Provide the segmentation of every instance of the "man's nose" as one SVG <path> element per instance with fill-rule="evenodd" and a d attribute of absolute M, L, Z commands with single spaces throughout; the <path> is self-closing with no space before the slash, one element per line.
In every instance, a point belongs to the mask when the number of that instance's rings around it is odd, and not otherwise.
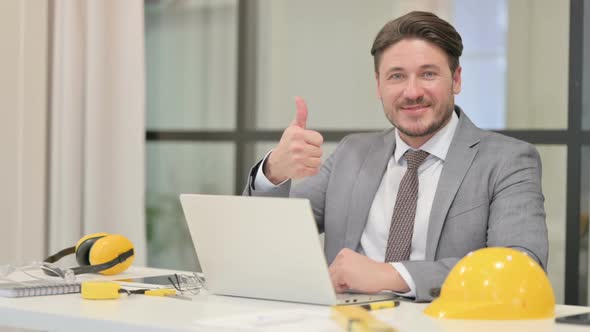
<path fill-rule="evenodd" d="M 407 84 L 404 90 L 404 97 L 407 99 L 412 100 L 416 100 L 420 99 L 423 95 L 424 93 L 418 81 L 414 78 L 410 78 L 407 82 Z"/>

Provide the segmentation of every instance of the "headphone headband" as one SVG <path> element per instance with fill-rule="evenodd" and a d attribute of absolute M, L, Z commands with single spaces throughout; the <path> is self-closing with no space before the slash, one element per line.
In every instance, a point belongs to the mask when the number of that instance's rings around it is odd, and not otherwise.
<path fill-rule="evenodd" d="M 112 260 L 101 264 L 85 266 L 81 266 L 75 267 L 71 269 L 75 275 L 90 273 L 97 273 L 110 268 L 118 264 L 123 262 L 134 255 L 134 248 L 124 252 Z M 49 263 L 53 263 L 65 256 L 74 252 L 75 247 L 70 247 L 72 248 L 67 248 L 47 258 L 44 262 Z M 50 270 L 42 269 L 45 274 L 52 276 L 59 276 L 58 274 Z"/>
<path fill-rule="evenodd" d="M 76 259 L 80 266 L 74 267 L 70 269 L 75 275 L 90 273 L 115 274 L 123 271 L 134 261 L 134 253 L 133 244 L 125 237 L 117 234 L 111 235 L 104 233 L 95 233 L 83 237 L 75 246 L 64 249 L 46 258 L 43 263 L 54 263 L 66 256 L 72 254 L 76 253 Z M 53 271 L 49 268 L 42 268 L 44 273 L 51 276 L 60 276 L 60 271 Z M 105 262 L 105 260 L 117 255 L 112 259 Z"/>
<path fill-rule="evenodd" d="M 71 269 L 74 273 L 76 275 L 88 273 L 97 273 L 104 270 L 111 268 L 118 264 L 123 262 L 134 255 L 134 250 L 133 248 L 129 250 L 122 253 L 114 259 L 104 263 L 95 265 L 81 266 L 75 267 Z"/>
<path fill-rule="evenodd" d="M 75 253 L 76 246 L 71 246 L 73 247 L 66 248 L 60 251 L 55 254 L 48 257 L 43 261 L 46 263 L 54 263 L 64 257 L 71 254 Z"/>

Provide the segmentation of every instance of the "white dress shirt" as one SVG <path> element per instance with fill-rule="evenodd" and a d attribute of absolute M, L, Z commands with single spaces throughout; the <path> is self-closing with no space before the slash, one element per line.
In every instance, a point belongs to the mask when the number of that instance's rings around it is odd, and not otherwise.
<path fill-rule="evenodd" d="M 369 212 L 367 223 L 361 237 L 361 247 L 366 256 L 376 261 L 383 262 L 385 255 L 394 206 L 400 182 L 407 169 L 407 163 L 403 155 L 409 149 L 416 150 L 408 146 L 400 137 L 396 128 L 396 147 L 393 155 L 388 162 L 387 168 L 375 196 Z M 446 156 L 458 123 L 458 117 L 454 111 L 452 117 L 447 125 L 440 130 L 419 149 L 430 154 L 418 169 L 419 184 L 417 205 L 411 247 L 410 260 L 424 260 L 429 219 L 434 197 Z M 400 274 L 411 290 L 401 295 L 409 297 L 415 297 L 415 283 L 403 264 L 398 262 L 392 264 Z"/>
<path fill-rule="evenodd" d="M 400 137 L 397 128 L 395 132 L 396 140 L 396 148 L 388 163 L 387 168 L 376 193 L 369 212 L 367 223 L 361 237 L 361 247 L 365 256 L 382 263 L 384 260 L 394 206 L 400 182 L 407 169 L 407 162 L 403 156 L 406 151 L 413 148 L 409 147 Z M 428 141 L 419 148 L 430 154 L 418 169 L 419 187 L 417 205 L 411 247 L 410 260 L 425 260 L 425 254 L 428 224 L 434 197 L 445 159 L 458 123 L 458 117 L 454 111 L 451 120 Z M 254 182 L 256 189 L 263 191 L 270 191 L 283 183 L 276 186 L 266 178 L 262 170 L 270 151 L 265 157 L 263 163 L 258 170 Z M 409 292 L 400 295 L 411 297 L 415 297 L 415 284 L 411 276 L 402 263 L 394 262 L 393 265 L 410 288 Z"/>

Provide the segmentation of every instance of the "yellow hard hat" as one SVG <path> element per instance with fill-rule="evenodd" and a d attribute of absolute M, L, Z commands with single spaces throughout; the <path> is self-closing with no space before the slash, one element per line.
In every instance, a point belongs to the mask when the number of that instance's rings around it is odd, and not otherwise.
<path fill-rule="evenodd" d="M 425 309 L 424 314 L 438 318 L 461 319 L 500 320 L 529 319 L 542 319 L 554 317 L 555 298 L 552 287 L 543 269 L 531 257 L 515 249 L 494 247 L 481 249 L 470 253 L 458 262 L 450 272 L 441 289 L 440 296 L 436 299 Z"/>

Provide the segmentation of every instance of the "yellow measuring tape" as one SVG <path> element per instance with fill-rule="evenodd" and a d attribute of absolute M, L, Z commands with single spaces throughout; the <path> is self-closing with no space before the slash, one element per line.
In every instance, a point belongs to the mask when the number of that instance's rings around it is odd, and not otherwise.
<path fill-rule="evenodd" d="M 115 282 L 95 281 L 87 281 L 81 283 L 81 294 L 84 299 L 100 300 L 113 299 L 118 299 L 122 293 L 129 294 L 141 294 L 151 296 L 177 296 L 177 290 L 169 288 L 157 289 L 148 289 L 128 290 L 121 288 L 120 284 Z"/>
<path fill-rule="evenodd" d="M 333 306 L 331 310 L 331 316 L 344 330 L 352 332 L 395 332 L 396 330 L 391 326 L 377 319 L 367 310 L 359 306 L 346 305 L 344 306 Z"/>

